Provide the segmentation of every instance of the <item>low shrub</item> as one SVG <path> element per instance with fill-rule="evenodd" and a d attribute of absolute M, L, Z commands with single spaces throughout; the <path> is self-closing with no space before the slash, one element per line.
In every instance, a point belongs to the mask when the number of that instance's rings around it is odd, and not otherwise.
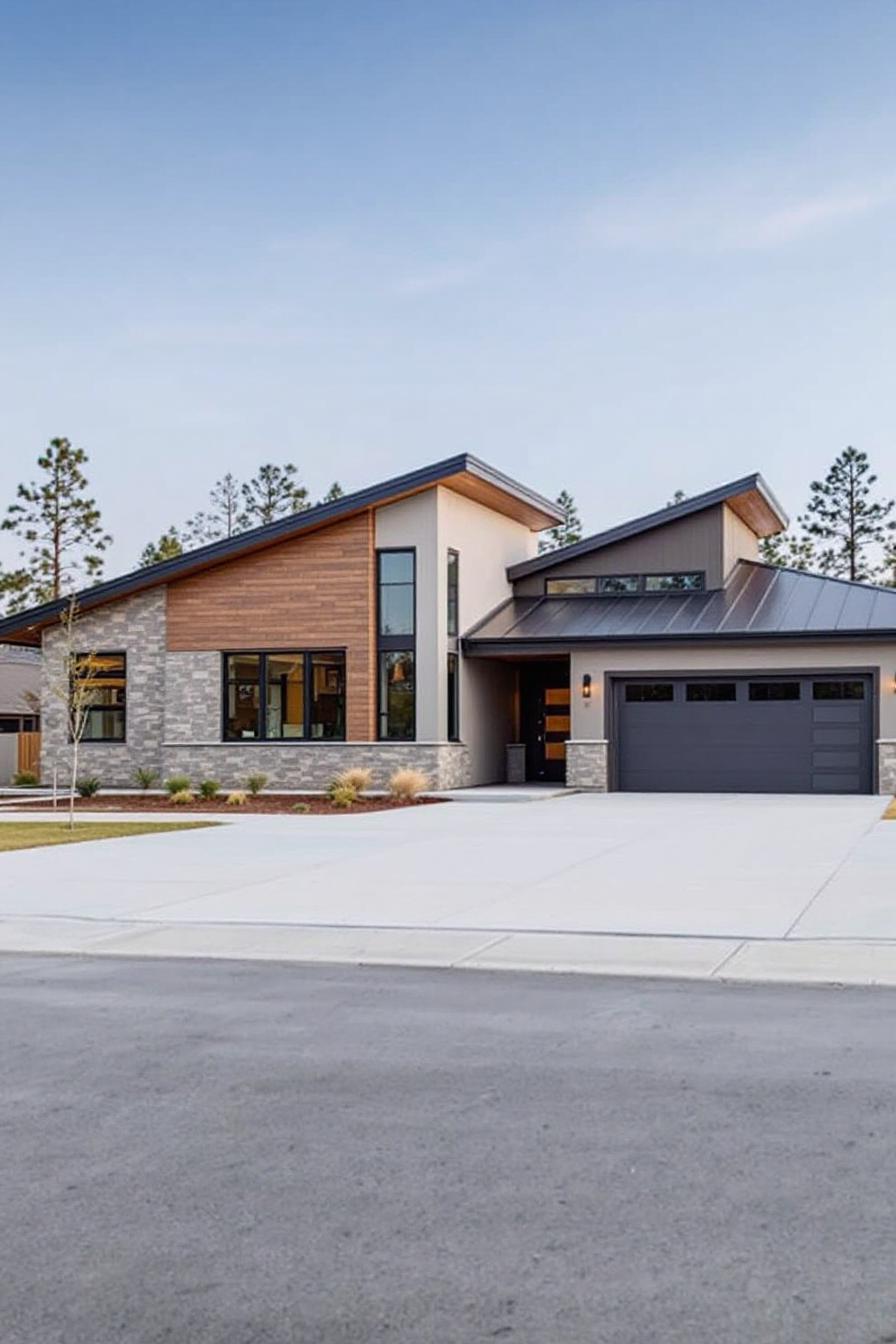
<path fill-rule="evenodd" d="M 246 781 L 246 786 L 249 792 L 254 796 L 256 796 L 263 791 L 268 782 L 268 777 L 262 773 L 250 775 Z"/>
<path fill-rule="evenodd" d="M 39 777 L 35 772 L 28 770 L 20 770 L 14 776 L 12 782 L 15 787 L 35 787 L 39 785 Z"/>
<path fill-rule="evenodd" d="M 179 793 L 190 792 L 190 781 L 189 777 L 181 775 L 175 775 L 165 780 L 164 786 L 169 795 L 173 796 Z"/>
<path fill-rule="evenodd" d="M 340 808 L 350 808 L 357 800 L 357 791 L 353 788 L 347 785 L 334 782 L 330 787 L 328 791 L 328 796 L 332 806 Z"/>
<path fill-rule="evenodd" d="M 359 796 L 371 788 L 373 777 L 373 771 L 366 767 L 349 767 L 336 776 L 332 783 L 351 787 Z"/>
<path fill-rule="evenodd" d="M 309 804 L 302 802 L 297 802 L 292 806 L 291 810 L 296 813 L 303 814 L 308 814 L 311 810 Z"/>
<path fill-rule="evenodd" d="M 200 795 L 203 799 L 212 800 L 218 796 L 221 790 L 221 786 L 218 781 L 211 779 L 206 779 L 201 782 L 199 788 Z"/>
<path fill-rule="evenodd" d="M 423 772 L 409 768 L 396 770 L 390 778 L 389 783 L 389 791 L 392 797 L 405 802 L 413 800 L 428 787 L 428 778 Z"/>
<path fill-rule="evenodd" d="M 100 781 L 98 777 L 94 776 L 89 776 L 79 779 L 76 783 L 76 790 L 80 797 L 85 798 L 89 798 L 93 797 L 99 792 L 100 786 Z"/>
<path fill-rule="evenodd" d="M 241 806 L 246 804 L 248 797 L 245 791 L 239 790 L 234 790 L 229 792 L 226 798 L 226 804 L 233 806 Z"/>
<path fill-rule="evenodd" d="M 170 798 L 171 803 L 178 806 L 188 805 L 194 801 L 194 794 L 188 787 L 171 793 Z"/>
<path fill-rule="evenodd" d="M 152 768 L 138 768 L 134 774 L 134 780 L 138 787 L 143 790 L 148 790 L 154 787 L 157 783 L 159 779 L 159 772 Z"/>

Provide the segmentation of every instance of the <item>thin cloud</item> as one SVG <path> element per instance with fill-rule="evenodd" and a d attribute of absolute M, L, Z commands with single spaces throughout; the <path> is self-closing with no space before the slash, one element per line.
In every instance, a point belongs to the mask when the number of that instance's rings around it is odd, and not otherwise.
<path fill-rule="evenodd" d="M 893 186 L 888 183 L 870 185 L 840 184 L 822 190 L 802 189 L 731 179 L 714 184 L 656 183 L 626 198 L 611 198 L 590 212 L 585 222 L 585 235 L 591 243 L 608 249 L 658 251 L 752 251 L 773 250 L 847 226 L 890 204 L 894 198 Z"/>

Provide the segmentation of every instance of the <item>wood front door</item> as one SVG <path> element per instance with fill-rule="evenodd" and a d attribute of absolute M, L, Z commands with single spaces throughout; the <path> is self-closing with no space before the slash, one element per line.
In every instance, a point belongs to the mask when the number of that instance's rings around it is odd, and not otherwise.
<path fill-rule="evenodd" d="M 570 693 L 568 664 L 564 663 L 535 664 L 521 670 L 521 701 L 523 738 L 526 745 L 527 780 L 562 783 L 565 779 L 566 757 L 566 742 L 570 736 Z"/>

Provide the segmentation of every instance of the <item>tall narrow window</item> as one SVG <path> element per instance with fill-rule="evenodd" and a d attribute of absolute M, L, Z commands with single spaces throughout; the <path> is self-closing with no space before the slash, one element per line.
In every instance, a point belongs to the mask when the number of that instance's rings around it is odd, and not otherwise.
<path fill-rule="evenodd" d="M 379 633 L 381 637 L 412 636 L 415 630 L 415 552 L 409 551 L 380 551 L 378 558 L 379 586 Z"/>
<path fill-rule="evenodd" d="M 454 653 L 448 653 L 447 658 L 447 737 L 449 741 L 458 741 L 460 737 L 459 722 L 459 690 L 458 655 Z"/>
<path fill-rule="evenodd" d="M 450 638 L 458 636 L 459 618 L 459 553 L 455 550 L 449 549 L 447 553 L 447 633 Z"/>
<path fill-rule="evenodd" d="M 378 595 L 378 737 L 385 740 L 413 740 L 416 732 L 415 629 L 415 551 L 409 550 L 379 550 L 377 557 Z"/>

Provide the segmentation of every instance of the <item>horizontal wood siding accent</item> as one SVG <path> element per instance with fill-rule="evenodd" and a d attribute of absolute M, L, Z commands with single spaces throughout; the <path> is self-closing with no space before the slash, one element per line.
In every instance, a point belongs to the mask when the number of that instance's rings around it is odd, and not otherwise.
<path fill-rule="evenodd" d="M 375 738 L 374 560 L 372 511 L 368 511 L 329 527 L 235 559 L 198 574 L 169 583 L 167 591 L 167 648 L 174 653 L 232 649 L 304 649 L 317 647 L 346 648 L 347 685 L 347 739 L 361 742 Z"/>

